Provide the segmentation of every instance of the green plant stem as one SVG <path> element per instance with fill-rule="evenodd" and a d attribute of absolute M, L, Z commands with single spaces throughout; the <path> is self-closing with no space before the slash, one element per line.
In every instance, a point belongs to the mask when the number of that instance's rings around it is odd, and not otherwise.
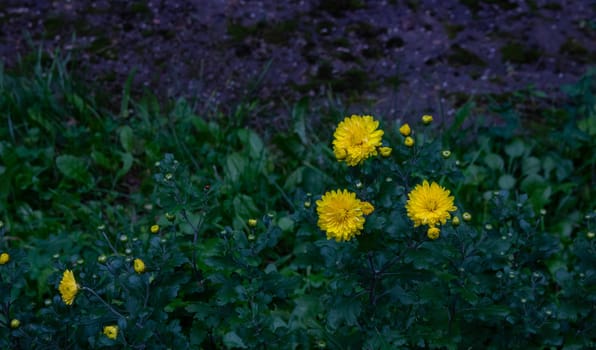
<path fill-rule="evenodd" d="M 92 289 L 88 287 L 83 286 L 81 289 L 89 292 L 95 296 L 97 298 L 113 313 L 119 317 L 123 319 L 126 319 L 123 315 L 116 310 L 102 298 Z"/>

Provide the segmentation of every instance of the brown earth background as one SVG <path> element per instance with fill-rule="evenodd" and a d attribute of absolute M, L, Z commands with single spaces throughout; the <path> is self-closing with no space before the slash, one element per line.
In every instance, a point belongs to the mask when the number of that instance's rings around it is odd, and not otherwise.
<path fill-rule="evenodd" d="M 0 59 L 9 71 L 19 59 L 34 55 L 37 49 L 52 56 L 57 50 L 73 56 L 70 68 L 103 90 L 119 96 L 128 75 L 135 69 L 132 91 L 136 96 L 147 90 L 163 98 L 185 97 L 208 109 L 230 111 L 240 100 L 258 98 L 269 104 L 260 111 L 263 125 L 284 126 L 290 106 L 304 96 L 329 102 L 331 95 L 352 107 L 352 112 L 380 115 L 386 118 L 411 120 L 425 113 L 451 115 L 462 102 L 477 94 L 502 94 L 531 87 L 555 96 L 563 84 L 576 82 L 596 61 L 596 1 L 430 0 L 363 1 L 349 0 L 255 1 L 221 0 L 114 1 L 66 0 L 45 1 L 3 0 L 0 4 Z"/>

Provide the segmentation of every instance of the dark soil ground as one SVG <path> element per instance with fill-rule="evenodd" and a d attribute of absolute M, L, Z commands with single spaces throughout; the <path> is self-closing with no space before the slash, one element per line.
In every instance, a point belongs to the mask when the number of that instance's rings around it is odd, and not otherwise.
<path fill-rule="evenodd" d="M 246 1 L 234 0 L 148 0 L 142 1 L 106 0 L 0 0 L 0 58 L 10 70 L 20 55 L 25 57 L 38 47 L 51 54 L 56 49 L 73 54 L 78 65 L 71 68 L 84 74 L 85 78 L 118 95 L 131 69 L 136 68 L 133 90 L 137 95 L 146 89 L 164 98 L 184 96 L 198 101 L 202 106 L 226 111 L 242 99 L 258 97 L 272 104 L 262 112 L 264 125 L 274 124 L 282 127 L 287 119 L 287 108 L 303 96 L 327 99 L 331 93 L 346 103 L 354 103 L 353 111 L 409 120 L 417 118 L 424 112 L 449 116 L 459 104 L 476 94 L 502 94 L 531 86 L 548 93 L 556 93 L 562 84 L 575 82 L 596 60 L 596 2 L 589 0 L 548 1 L 544 0 L 405 0 L 383 1 L 329 0 Z"/>

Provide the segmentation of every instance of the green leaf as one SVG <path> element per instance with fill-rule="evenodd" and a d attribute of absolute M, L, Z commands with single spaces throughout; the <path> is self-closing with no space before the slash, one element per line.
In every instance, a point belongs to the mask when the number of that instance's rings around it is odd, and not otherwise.
<path fill-rule="evenodd" d="M 500 188 L 504 190 L 510 190 L 514 188 L 516 183 L 516 180 L 512 175 L 508 174 L 504 174 L 499 177 L 498 183 Z"/>
<path fill-rule="evenodd" d="M 524 152 L 525 148 L 523 141 L 517 139 L 510 143 L 509 145 L 505 146 L 505 152 L 510 158 L 514 158 L 522 156 Z"/>
<path fill-rule="evenodd" d="M 237 182 L 242 174 L 244 173 L 247 163 L 247 161 L 245 157 L 239 153 L 233 153 L 228 156 L 226 160 L 225 172 L 227 177 L 233 182 Z"/>
<path fill-rule="evenodd" d="M 90 179 L 90 174 L 87 169 L 86 161 L 82 158 L 70 155 L 61 155 L 56 158 L 56 165 L 58 169 L 62 174 L 68 178 L 81 182 L 86 182 Z"/>
<path fill-rule="evenodd" d="M 119 136 L 121 145 L 126 152 L 128 153 L 132 153 L 134 146 L 134 141 L 133 130 L 128 125 L 124 125 L 126 126 L 121 127 L 119 132 Z"/>
<path fill-rule="evenodd" d="M 236 332 L 232 331 L 227 333 L 226 333 L 223 338 L 223 342 L 226 347 L 231 348 L 236 347 L 243 348 L 247 348 L 242 339 L 238 336 Z"/>
<path fill-rule="evenodd" d="M 121 153 L 122 166 L 118 171 L 115 176 L 116 180 L 128 173 L 132 166 L 134 158 L 133 157 L 130 153 Z"/>
<path fill-rule="evenodd" d="M 501 156 L 498 155 L 493 153 L 490 153 L 485 156 L 484 160 L 486 165 L 493 170 L 502 170 L 504 167 L 504 162 Z"/>

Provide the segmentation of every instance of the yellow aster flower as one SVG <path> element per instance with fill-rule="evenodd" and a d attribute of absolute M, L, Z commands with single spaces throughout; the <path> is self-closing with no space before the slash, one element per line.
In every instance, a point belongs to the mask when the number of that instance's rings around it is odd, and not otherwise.
<path fill-rule="evenodd" d="M 392 148 L 388 147 L 380 147 L 379 149 L 380 155 L 384 157 L 388 157 L 390 156 L 392 152 Z"/>
<path fill-rule="evenodd" d="M 160 226 L 156 224 L 154 226 L 153 224 L 150 228 L 151 233 L 155 233 L 154 234 L 159 232 L 160 228 Z"/>
<path fill-rule="evenodd" d="M 440 229 L 436 227 L 430 227 L 427 232 L 428 239 L 435 240 L 439 237 L 440 233 Z"/>
<path fill-rule="evenodd" d="M 399 132 L 404 136 L 409 136 L 411 133 L 411 129 L 409 125 L 410 124 L 406 124 L 408 123 L 404 124 L 399 128 Z"/>
<path fill-rule="evenodd" d="M 412 191 L 408 195 L 408 200 L 406 204 L 407 214 L 409 218 L 413 221 L 415 226 L 426 225 L 432 227 L 438 224 L 445 224 L 446 220 L 451 217 L 450 212 L 457 210 L 454 204 L 454 198 L 449 196 L 450 192 L 436 183 L 429 184 L 425 179 L 422 184 L 416 185 Z"/>
<path fill-rule="evenodd" d="M 134 270 L 139 274 L 143 273 L 145 270 L 145 266 L 144 262 L 140 259 L 136 258 L 133 262 Z"/>
<path fill-rule="evenodd" d="M 65 270 L 62 278 L 59 285 L 59 290 L 62 299 L 64 303 L 71 306 L 80 288 L 75 279 L 73 272 L 70 270 Z"/>
<path fill-rule="evenodd" d="M 422 119 L 423 124 L 428 125 L 433 122 L 433 117 L 430 115 L 423 115 L 421 119 Z"/>
<path fill-rule="evenodd" d="M 381 141 L 384 131 L 377 129 L 379 125 L 378 121 L 374 120 L 372 116 L 366 116 L 353 115 L 344 119 L 337 127 L 334 134 L 333 149 L 335 156 L 338 161 L 344 161 L 350 166 L 355 166 L 361 163 L 366 159 L 377 154 L 377 148 L 381 146 Z"/>
<path fill-rule="evenodd" d="M 117 338 L 118 332 L 118 326 L 114 325 L 109 325 L 111 326 L 104 326 L 103 330 L 103 334 L 107 336 L 110 339 L 114 340 Z"/>
<path fill-rule="evenodd" d="M 373 212 L 374 208 L 371 203 L 360 200 L 356 198 L 356 194 L 345 190 L 338 190 L 325 193 L 320 200 L 317 200 L 318 225 L 322 230 L 326 232 L 327 239 L 334 239 L 339 242 L 342 241 L 347 241 L 360 234 L 364 226 L 365 220 L 364 216 Z"/>
<path fill-rule="evenodd" d="M 407 136 L 404 141 L 404 143 L 407 147 L 411 147 L 413 146 L 415 142 L 413 138 L 409 136 Z"/>
<path fill-rule="evenodd" d="M 7 253 L 4 253 L 0 254 L 0 265 L 3 265 L 9 262 L 10 260 L 10 255 Z"/>

